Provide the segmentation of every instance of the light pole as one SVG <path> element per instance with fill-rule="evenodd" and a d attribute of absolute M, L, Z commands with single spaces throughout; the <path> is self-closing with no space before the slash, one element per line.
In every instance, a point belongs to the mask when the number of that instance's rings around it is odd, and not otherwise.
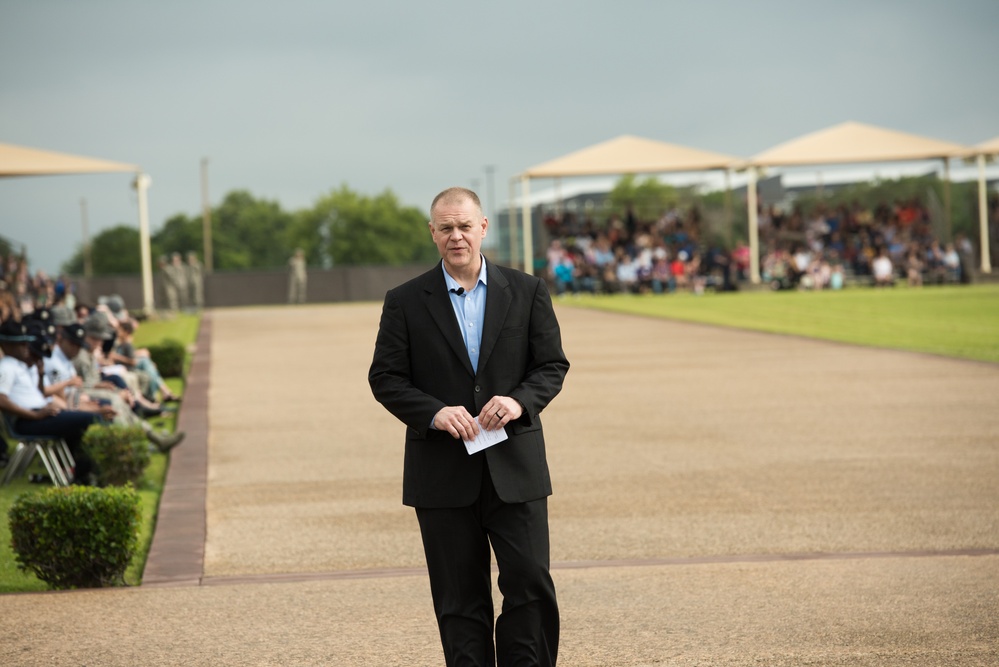
<path fill-rule="evenodd" d="M 92 255 L 92 250 L 89 236 L 87 204 L 86 198 L 81 198 L 80 204 L 81 206 L 81 214 L 83 241 L 83 263 L 84 277 L 89 280 L 93 276 Z"/>
<path fill-rule="evenodd" d="M 320 239 L 320 258 L 321 264 L 324 269 L 328 269 L 334 266 L 332 245 L 333 231 L 335 225 L 338 217 L 338 210 L 333 208 L 320 225 L 319 231 Z"/>
<path fill-rule="evenodd" d="M 487 199 L 487 217 L 491 220 L 495 212 L 493 207 L 494 205 L 494 183 L 493 178 L 495 169 L 495 165 L 485 165 L 484 170 L 486 175 Z"/>
<path fill-rule="evenodd" d="M 213 255 L 212 234 L 210 200 L 208 190 L 208 158 L 206 157 L 201 159 L 201 182 L 202 204 L 204 261 L 203 263 L 206 274 L 211 274 L 213 270 Z"/>

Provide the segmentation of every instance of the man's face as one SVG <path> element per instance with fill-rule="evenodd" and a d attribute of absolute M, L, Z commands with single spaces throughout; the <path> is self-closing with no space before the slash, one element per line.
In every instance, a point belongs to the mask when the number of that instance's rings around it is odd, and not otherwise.
<path fill-rule="evenodd" d="M 482 241 L 486 234 L 488 222 L 478 207 L 468 198 L 453 202 L 439 202 L 432 213 L 432 218 L 429 224 L 433 239 L 448 271 L 452 274 L 460 273 L 465 269 L 478 266 Z"/>
<path fill-rule="evenodd" d="M 31 363 L 31 359 L 29 355 L 28 342 L 5 342 L 1 347 L 4 354 L 25 363 Z"/>
<path fill-rule="evenodd" d="M 79 354 L 81 347 L 77 342 L 62 335 L 61 334 L 57 340 L 57 344 L 68 359 L 73 360 Z"/>

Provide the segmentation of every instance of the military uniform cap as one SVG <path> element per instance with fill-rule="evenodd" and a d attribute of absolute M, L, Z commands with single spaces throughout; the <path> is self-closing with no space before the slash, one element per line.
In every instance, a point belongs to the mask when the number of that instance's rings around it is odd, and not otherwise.
<path fill-rule="evenodd" d="M 84 343 L 86 335 L 83 325 L 78 323 L 74 323 L 63 327 L 63 334 L 66 339 L 75 344 L 82 346 Z"/>
<path fill-rule="evenodd" d="M 33 335 L 29 334 L 26 325 L 19 321 L 12 319 L 8 319 L 0 324 L 0 342 L 29 342 L 34 339 Z"/>

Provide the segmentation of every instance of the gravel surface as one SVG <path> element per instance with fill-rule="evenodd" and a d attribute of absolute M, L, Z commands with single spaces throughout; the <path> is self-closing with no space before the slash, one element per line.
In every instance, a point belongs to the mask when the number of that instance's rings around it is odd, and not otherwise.
<path fill-rule="evenodd" d="M 564 620 L 560 664 L 577 666 L 704 665 L 999 665 L 999 366 L 575 309 L 558 305 L 570 370 L 564 390 L 544 415 L 555 493 L 550 502 L 553 560 Z M 207 537 L 202 585 L 4 596 L 0 602 L 6 632 L 0 650 L 2 665 L 442 665 L 415 515 L 401 503 L 402 427 L 371 398 L 366 380 L 380 308 L 372 304 L 213 311 L 208 423 Z"/>

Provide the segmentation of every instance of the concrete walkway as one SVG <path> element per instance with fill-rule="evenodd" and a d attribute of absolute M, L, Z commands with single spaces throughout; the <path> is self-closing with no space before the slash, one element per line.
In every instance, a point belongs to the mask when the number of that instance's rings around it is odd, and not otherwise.
<path fill-rule="evenodd" d="M 575 666 L 703 665 L 993 665 L 999 659 L 999 366 L 571 309 L 557 309 L 571 364 L 566 388 L 544 415 L 555 489 L 551 502 L 553 559 L 563 618 L 560 664 Z M 365 381 L 379 313 L 377 304 L 217 310 L 205 319 L 180 418 L 190 438 L 174 453 L 153 549 L 141 588 L 3 596 L 0 665 L 442 665 L 415 516 L 401 505 L 401 428 L 371 397 Z"/>

